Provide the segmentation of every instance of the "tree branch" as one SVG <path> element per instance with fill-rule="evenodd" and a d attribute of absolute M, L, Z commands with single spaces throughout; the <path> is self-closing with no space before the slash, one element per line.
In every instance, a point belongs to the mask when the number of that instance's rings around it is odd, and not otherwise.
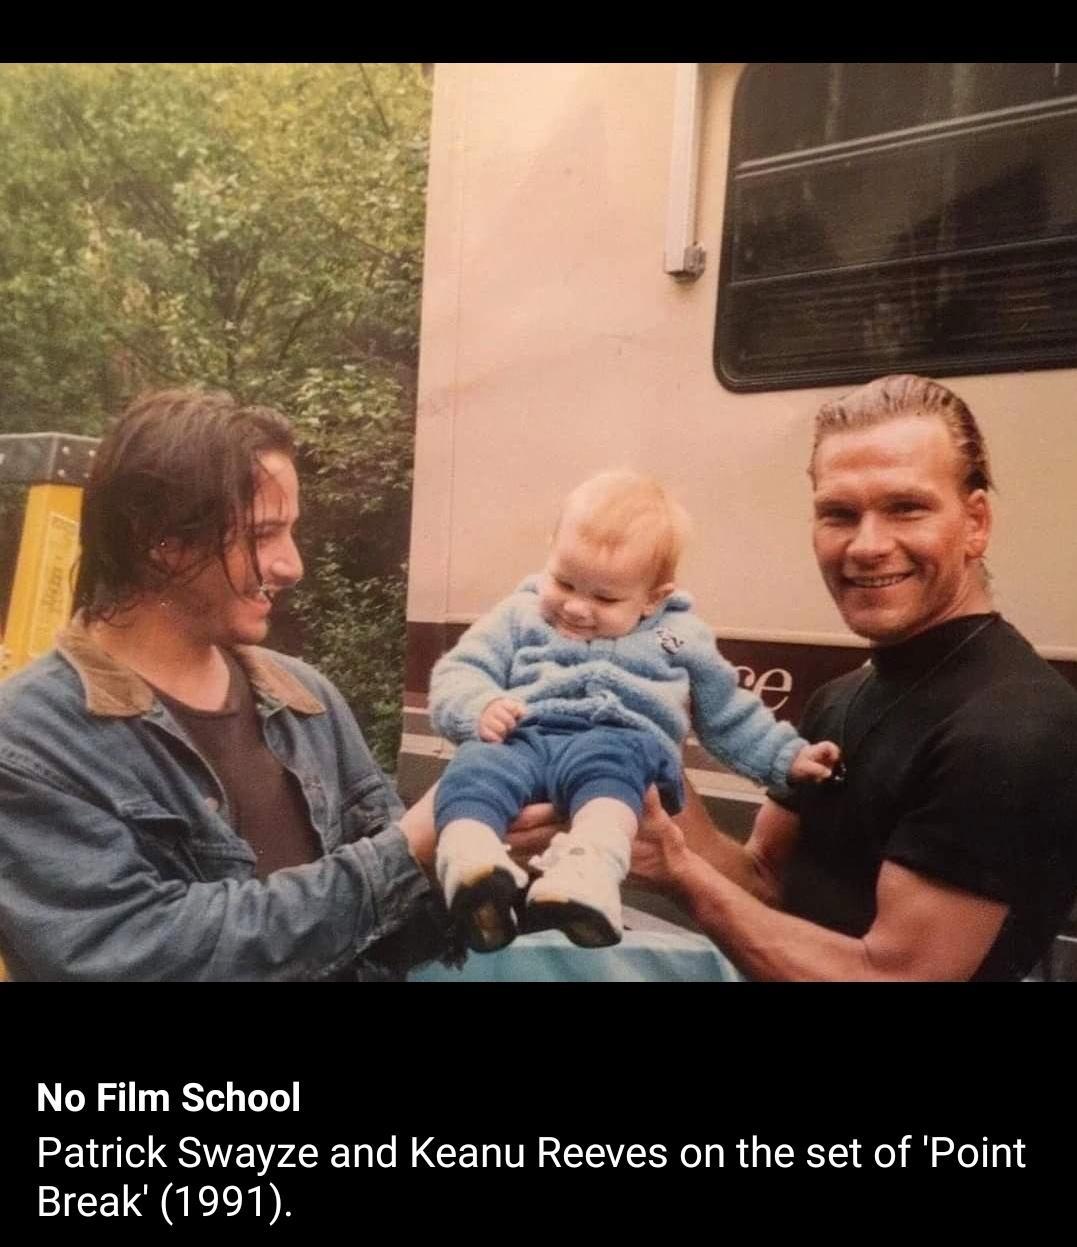
<path fill-rule="evenodd" d="M 325 297 L 317 297 L 301 311 L 293 322 L 277 355 L 276 366 L 281 367 L 286 356 L 294 343 L 302 326 L 310 319 L 324 310 L 331 305 L 333 298 L 332 292 L 324 288 L 320 294 Z"/>
<path fill-rule="evenodd" d="M 392 137 L 392 130 L 387 119 L 372 85 L 362 63 L 358 63 L 358 67 L 367 91 L 375 107 L 382 124 L 386 137 Z"/>

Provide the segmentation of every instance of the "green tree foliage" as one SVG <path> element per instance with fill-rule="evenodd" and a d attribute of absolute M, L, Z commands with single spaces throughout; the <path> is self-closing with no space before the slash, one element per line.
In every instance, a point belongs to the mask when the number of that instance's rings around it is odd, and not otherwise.
<path fill-rule="evenodd" d="M 194 383 L 229 389 L 243 400 L 275 404 L 294 418 L 302 446 L 308 580 L 276 639 L 332 673 L 359 696 L 376 688 L 377 713 L 356 704 L 381 744 L 381 761 L 390 763 L 399 692 L 403 611 L 400 571 L 407 540 L 430 93 L 418 66 L 397 64 L 184 64 L 0 65 L 0 187 L 6 222 L 0 234 L 0 431 L 57 430 L 95 434 L 137 392 L 150 386 Z M 384 644 L 371 642 L 375 626 L 386 633 Z"/>
<path fill-rule="evenodd" d="M 336 560 L 339 549 L 330 541 L 310 569 L 309 588 L 298 598 L 295 610 L 302 623 L 319 634 L 320 669 L 336 685 L 355 710 L 369 745 L 384 765 L 393 760 L 399 742 L 402 671 L 404 660 L 404 628 L 386 625 L 386 621 L 404 618 L 406 575 L 375 577 L 358 581 L 349 578 Z"/>

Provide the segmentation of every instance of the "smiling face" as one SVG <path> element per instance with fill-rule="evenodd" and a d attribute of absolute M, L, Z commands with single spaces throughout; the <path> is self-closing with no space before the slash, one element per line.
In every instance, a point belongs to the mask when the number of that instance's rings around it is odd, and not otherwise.
<path fill-rule="evenodd" d="M 295 467 L 287 455 L 273 450 L 258 457 L 260 471 L 253 501 L 249 538 L 245 524 L 227 548 L 223 560 L 215 558 L 205 564 L 189 581 L 180 576 L 166 589 L 174 617 L 181 620 L 190 637 L 200 643 L 227 646 L 262 643 L 268 631 L 272 599 L 277 591 L 293 586 L 302 577 L 303 565 L 294 541 L 294 528 L 299 516 L 299 488 Z"/>
<path fill-rule="evenodd" d="M 540 590 L 540 609 L 544 618 L 564 637 L 579 640 L 622 637 L 633 631 L 642 618 L 654 612 L 674 589 L 672 584 L 653 585 L 653 553 L 644 542 L 632 541 L 610 548 L 588 541 L 580 535 L 574 523 L 566 519 L 559 527 L 542 580 Z"/>
<path fill-rule="evenodd" d="M 827 586 L 850 630 L 880 645 L 902 641 L 949 619 L 992 609 L 978 561 L 986 550 L 992 518 L 985 490 L 965 491 L 961 485 L 961 461 L 945 423 L 936 417 L 904 416 L 867 428 L 829 433 L 819 444 L 814 459 L 814 549 Z"/>

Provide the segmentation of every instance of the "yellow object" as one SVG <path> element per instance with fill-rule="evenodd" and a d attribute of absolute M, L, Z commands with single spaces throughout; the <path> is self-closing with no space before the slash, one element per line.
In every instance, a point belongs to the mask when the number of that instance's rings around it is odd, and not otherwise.
<path fill-rule="evenodd" d="M 82 487 L 51 483 L 33 485 L 29 492 L 7 621 L 0 653 L 0 678 L 11 674 L 30 661 L 51 649 L 57 632 L 70 618 L 73 593 L 73 570 L 77 557 L 82 495 Z"/>
<path fill-rule="evenodd" d="M 89 478 L 98 442 L 95 438 L 58 433 L 0 435 L 0 482 L 30 484 L 5 631 L 0 640 L 0 680 L 52 649 L 56 634 L 68 621 L 73 605 L 73 573 L 78 554 L 83 485 Z M 0 958 L 0 982 L 8 977 Z"/>

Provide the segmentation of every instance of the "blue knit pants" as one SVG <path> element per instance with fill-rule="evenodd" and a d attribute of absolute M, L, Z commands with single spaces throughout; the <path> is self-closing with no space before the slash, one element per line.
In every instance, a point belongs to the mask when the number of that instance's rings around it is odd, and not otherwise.
<path fill-rule="evenodd" d="M 438 834 L 455 819 L 468 818 L 480 821 L 504 838 L 509 825 L 526 804 L 551 801 L 560 813 L 571 818 L 587 802 L 599 796 L 620 800 L 640 815 L 644 793 L 652 783 L 657 784 L 665 808 L 674 814 L 683 806 L 683 784 L 680 770 L 654 733 L 644 729 L 592 725 L 583 720 L 568 720 L 552 724 L 518 727 L 502 744 L 473 741 L 463 742 L 440 779 L 435 797 L 435 822 Z"/>

